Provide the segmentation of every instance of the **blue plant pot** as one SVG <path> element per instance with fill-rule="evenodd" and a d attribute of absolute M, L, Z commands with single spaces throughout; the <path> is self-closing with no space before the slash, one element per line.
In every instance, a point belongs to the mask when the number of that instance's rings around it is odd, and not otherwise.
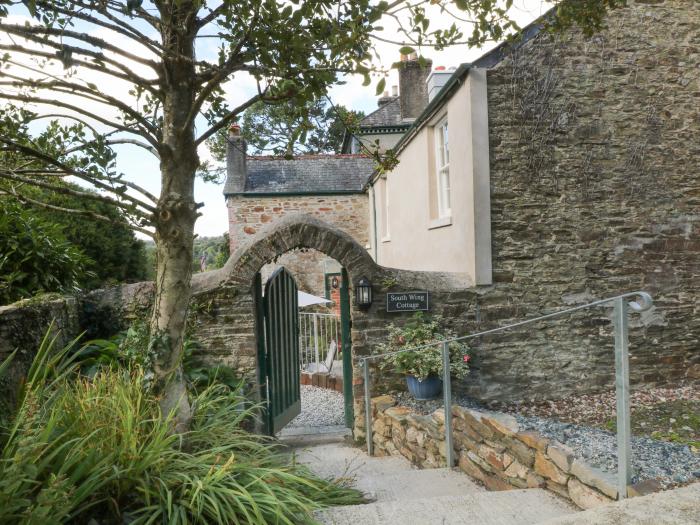
<path fill-rule="evenodd" d="M 406 379 L 409 392 L 418 400 L 430 400 L 438 398 L 442 392 L 442 379 L 436 375 L 428 376 L 425 380 L 421 381 L 413 376 L 407 375 Z"/>

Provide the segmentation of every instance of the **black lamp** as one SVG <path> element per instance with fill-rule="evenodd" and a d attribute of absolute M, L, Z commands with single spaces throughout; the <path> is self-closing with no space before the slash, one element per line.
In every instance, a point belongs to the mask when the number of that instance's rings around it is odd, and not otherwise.
<path fill-rule="evenodd" d="M 369 280 L 365 276 L 356 283 L 355 290 L 356 305 L 362 309 L 367 309 L 371 306 L 372 302 L 372 286 Z"/>

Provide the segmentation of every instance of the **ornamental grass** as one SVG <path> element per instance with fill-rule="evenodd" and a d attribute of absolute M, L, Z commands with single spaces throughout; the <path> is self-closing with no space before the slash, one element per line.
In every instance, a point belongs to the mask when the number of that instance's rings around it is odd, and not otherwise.
<path fill-rule="evenodd" d="M 313 524 L 312 511 L 325 506 L 359 503 L 362 495 L 338 482 L 320 479 L 275 446 L 269 439 L 243 431 L 242 422 L 253 416 L 255 408 L 244 401 L 241 391 L 215 383 L 192 397 L 194 415 L 189 433 L 172 434 L 172 415 L 161 415 L 157 398 L 146 389 L 143 370 L 106 367 L 88 378 L 79 374 L 80 356 L 76 341 L 59 351 L 54 350 L 56 339 L 45 337 L 20 392 L 15 409 L 0 437 L 0 523 L 49 525 L 65 523 L 132 524 Z"/>

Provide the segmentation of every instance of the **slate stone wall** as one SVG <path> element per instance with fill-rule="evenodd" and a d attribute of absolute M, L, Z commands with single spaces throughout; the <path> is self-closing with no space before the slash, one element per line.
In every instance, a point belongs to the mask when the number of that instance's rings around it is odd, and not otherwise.
<path fill-rule="evenodd" d="M 655 309 L 631 320 L 631 370 L 633 386 L 700 379 L 700 67 L 700 10 L 696 1 L 660 0 L 639 2 L 611 13 L 604 31 L 589 38 L 574 29 L 555 35 L 543 33 L 511 53 L 488 74 L 494 286 L 482 288 L 474 309 L 465 312 L 475 327 L 488 328 L 626 291 L 645 289 L 655 297 Z M 614 363 L 609 309 L 574 316 L 572 322 L 547 323 L 476 342 L 475 373 L 462 388 L 485 399 L 524 400 L 533 397 L 553 397 L 612 388 Z"/>

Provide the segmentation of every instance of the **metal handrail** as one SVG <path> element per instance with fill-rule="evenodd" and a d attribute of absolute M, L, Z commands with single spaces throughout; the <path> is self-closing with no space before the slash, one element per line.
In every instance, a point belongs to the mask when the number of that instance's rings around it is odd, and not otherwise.
<path fill-rule="evenodd" d="M 466 340 L 566 315 L 578 311 L 614 302 L 613 322 L 614 326 L 616 379 L 618 461 L 618 499 L 627 497 L 627 488 L 631 480 L 631 434 L 630 427 L 628 335 L 628 309 L 638 313 L 649 310 L 653 304 L 653 299 L 649 293 L 642 291 L 635 291 L 604 299 L 488 330 L 391 352 L 360 357 L 363 370 L 365 401 L 366 435 L 368 454 L 373 456 L 372 421 L 372 413 L 370 393 L 370 376 L 369 361 L 380 359 L 406 352 L 413 352 L 441 345 L 443 357 L 443 383 L 447 461 L 449 467 L 454 466 L 454 450 L 452 446 L 450 368 L 449 347 L 450 343 Z M 637 296 L 641 300 L 626 302 L 625 299 Z"/>

